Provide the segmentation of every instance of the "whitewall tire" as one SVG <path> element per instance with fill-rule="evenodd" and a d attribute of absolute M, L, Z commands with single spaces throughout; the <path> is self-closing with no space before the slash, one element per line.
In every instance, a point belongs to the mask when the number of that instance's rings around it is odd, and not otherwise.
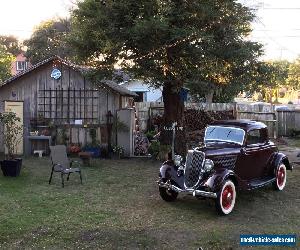
<path fill-rule="evenodd" d="M 235 204 L 236 196 L 236 188 L 233 182 L 229 179 L 227 179 L 224 183 L 220 191 L 217 196 L 216 203 L 216 208 L 218 212 L 222 215 L 227 215 L 231 213 L 234 208 Z"/>
<path fill-rule="evenodd" d="M 274 182 L 274 186 L 276 190 L 281 191 L 283 190 L 286 184 L 287 176 L 286 166 L 285 166 L 282 162 L 276 170 L 276 181 Z"/>

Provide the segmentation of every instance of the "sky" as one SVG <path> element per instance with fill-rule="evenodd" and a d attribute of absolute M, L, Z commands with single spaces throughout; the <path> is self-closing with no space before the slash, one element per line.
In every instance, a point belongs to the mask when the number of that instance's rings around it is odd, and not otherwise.
<path fill-rule="evenodd" d="M 54 17 L 65 16 L 69 15 L 69 9 L 71 6 L 72 0 L 0 0 L 0 35 L 7 35 L 11 34 L 20 38 L 23 39 L 29 38 L 35 26 L 37 26 L 40 22 Z"/>
<path fill-rule="evenodd" d="M 269 59 L 278 60 L 282 59 L 293 60 L 297 58 L 300 54 L 300 1 L 294 0 L 240 0 L 240 2 L 256 10 L 256 18 L 252 25 L 253 29 L 251 40 L 260 42 L 265 45 L 265 54 L 264 59 Z"/>
<path fill-rule="evenodd" d="M 253 23 L 253 33 L 250 40 L 258 41 L 265 45 L 265 55 L 262 59 L 272 59 L 276 60 L 281 59 L 293 60 L 300 55 L 300 1 L 292 0 L 240 0 L 238 1 L 256 10 L 257 17 Z M 42 21 L 55 17 L 68 15 L 69 9 L 76 0 L 0 0 L 0 35 L 6 35 L 11 34 L 22 39 L 29 38 L 32 33 L 34 28 Z"/>

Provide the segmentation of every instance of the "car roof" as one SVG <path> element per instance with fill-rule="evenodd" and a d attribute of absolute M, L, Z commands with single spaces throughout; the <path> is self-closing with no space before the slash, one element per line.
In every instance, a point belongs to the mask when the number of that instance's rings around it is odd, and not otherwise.
<path fill-rule="evenodd" d="M 264 123 L 251 120 L 220 120 L 218 121 L 214 121 L 214 122 L 210 124 L 212 125 L 227 126 L 240 128 L 246 130 L 244 131 L 249 131 L 254 129 L 258 129 L 267 128 L 267 127 Z"/>

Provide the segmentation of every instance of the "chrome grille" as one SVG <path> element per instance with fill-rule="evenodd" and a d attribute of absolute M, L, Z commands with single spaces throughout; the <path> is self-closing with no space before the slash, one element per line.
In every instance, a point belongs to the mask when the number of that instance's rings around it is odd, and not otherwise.
<path fill-rule="evenodd" d="M 211 158 L 213 161 L 215 165 L 220 165 L 225 168 L 231 169 L 235 169 L 234 168 L 237 158 L 237 156 L 235 155 L 224 155 L 222 156 L 216 156 Z"/>
<path fill-rule="evenodd" d="M 192 188 L 197 186 L 202 176 L 202 171 L 204 163 L 205 155 L 203 152 L 196 150 L 189 150 L 187 156 L 185 170 L 184 178 L 184 182 L 185 188 Z"/>

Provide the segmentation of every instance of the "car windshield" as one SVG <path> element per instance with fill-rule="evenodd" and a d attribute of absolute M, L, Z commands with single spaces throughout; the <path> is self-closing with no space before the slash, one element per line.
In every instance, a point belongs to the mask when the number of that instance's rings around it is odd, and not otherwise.
<path fill-rule="evenodd" d="M 236 143 L 242 145 L 244 140 L 245 132 L 243 129 L 233 127 L 213 126 L 208 126 L 205 132 L 204 143 L 215 142 L 213 141 L 221 142 L 225 142 Z"/>

